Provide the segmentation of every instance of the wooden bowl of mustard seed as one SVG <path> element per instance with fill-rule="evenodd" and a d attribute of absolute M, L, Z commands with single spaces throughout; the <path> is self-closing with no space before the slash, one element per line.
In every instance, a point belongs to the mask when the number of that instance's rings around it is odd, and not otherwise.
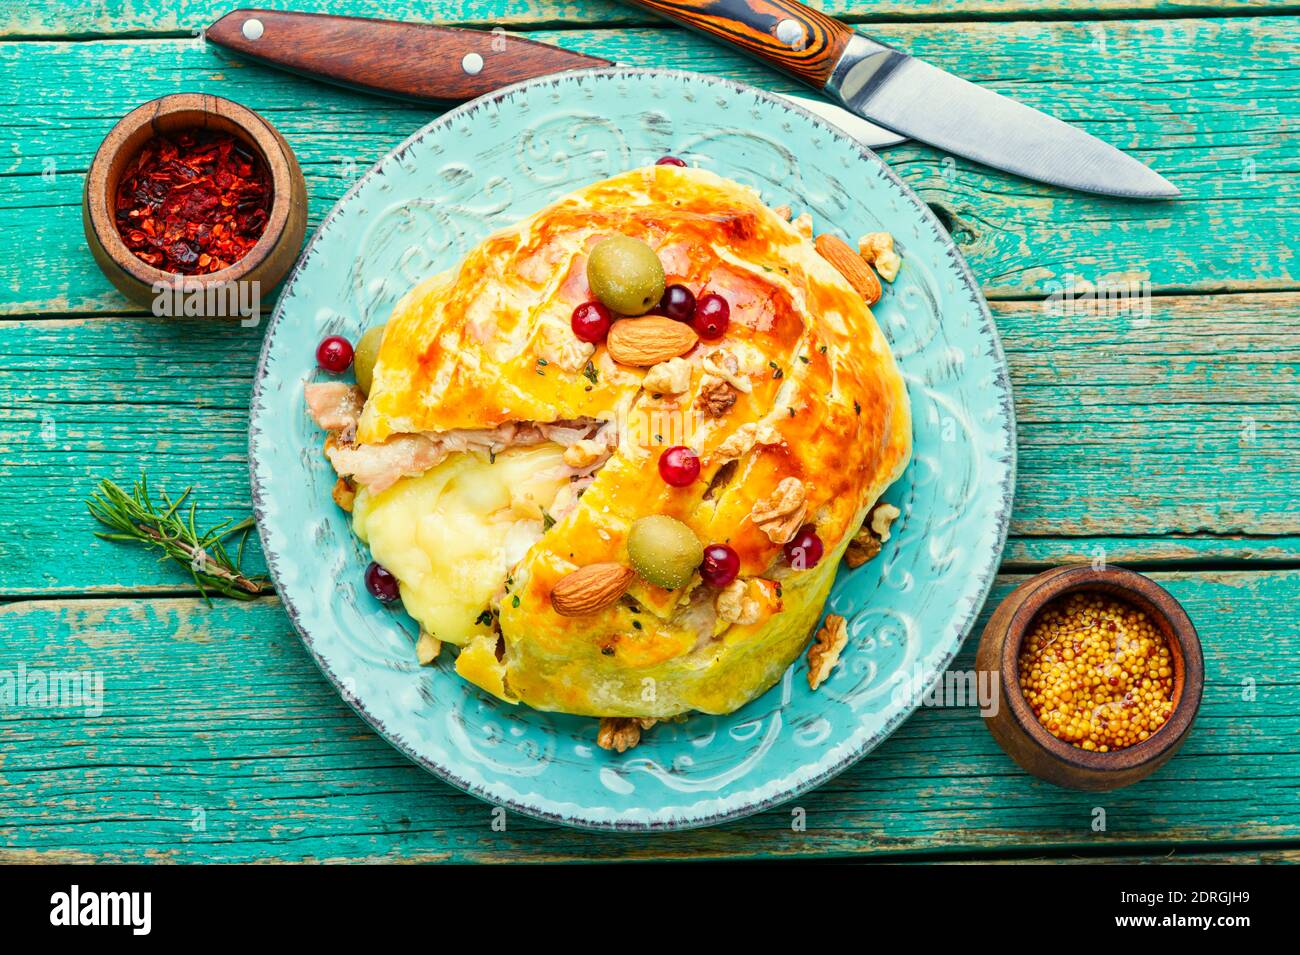
<path fill-rule="evenodd" d="M 1121 788 L 1143 779 L 1168 761 L 1184 742 L 1199 708 L 1204 684 L 1204 666 L 1198 634 L 1183 608 L 1169 593 L 1148 577 L 1128 570 L 1080 565 L 1052 569 L 1021 584 L 998 606 L 983 631 L 977 655 L 977 669 L 995 674 L 998 704 L 983 717 L 992 735 L 1012 759 L 1029 773 L 1067 788 L 1097 791 Z"/>

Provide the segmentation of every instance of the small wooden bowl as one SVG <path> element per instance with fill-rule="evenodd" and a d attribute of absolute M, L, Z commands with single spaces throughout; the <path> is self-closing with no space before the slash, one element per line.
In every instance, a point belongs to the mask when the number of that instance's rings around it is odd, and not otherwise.
<path fill-rule="evenodd" d="M 158 283 L 170 289 L 179 277 L 184 300 L 197 293 L 201 297 L 208 287 L 238 282 L 259 282 L 260 296 L 267 296 L 289 270 L 301 249 L 306 227 L 306 184 L 291 148 L 275 128 L 256 113 L 229 100 L 205 94 L 185 93 L 165 96 L 139 106 L 115 125 L 98 149 L 85 180 L 83 195 L 83 228 L 95 260 L 112 283 L 133 301 L 157 311 Z M 117 188 L 127 166 L 151 136 L 196 128 L 218 130 L 235 136 L 260 156 L 270 173 L 273 191 L 271 212 L 261 238 L 245 256 L 225 269 L 204 275 L 182 276 L 155 268 L 133 255 L 122 239 L 116 226 L 114 206 Z M 184 314 L 204 314 L 187 309 Z"/>
<path fill-rule="evenodd" d="M 984 717 L 988 728 L 1001 747 L 1027 772 L 1064 787 L 1093 791 L 1110 790 L 1130 785 L 1148 776 L 1171 758 L 1187 736 L 1200 704 L 1204 680 L 1204 666 L 1198 634 L 1186 613 L 1171 595 L 1148 577 L 1120 568 L 1095 569 L 1088 565 L 1061 567 L 1038 575 L 1017 587 L 997 608 L 983 631 L 977 654 L 977 670 L 997 674 L 999 693 L 997 709 Z M 1020 688 L 1018 659 L 1023 639 L 1043 607 L 1056 598 L 1080 591 L 1102 593 L 1127 602 L 1145 612 L 1169 643 L 1174 673 L 1174 709 L 1167 722 L 1147 739 L 1130 747 L 1106 753 L 1082 750 L 1052 735 L 1035 716 Z"/>

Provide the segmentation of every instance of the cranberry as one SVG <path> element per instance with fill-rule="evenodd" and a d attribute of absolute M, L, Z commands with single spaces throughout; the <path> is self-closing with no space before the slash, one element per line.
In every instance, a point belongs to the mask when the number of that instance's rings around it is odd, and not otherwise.
<path fill-rule="evenodd" d="M 804 570 L 814 568 L 822 558 L 824 553 L 824 546 L 813 525 L 809 524 L 803 526 L 785 546 L 784 551 L 787 560 L 795 570 Z"/>
<path fill-rule="evenodd" d="M 712 340 L 722 337 L 726 332 L 729 325 L 729 304 L 725 298 L 715 293 L 708 293 L 698 299 L 691 324 L 701 338 Z"/>
<path fill-rule="evenodd" d="M 318 364 L 322 369 L 338 375 L 344 371 L 352 364 L 354 351 L 352 346 L 348 340 L 340 336 L 329 336 L 322 340 L 318 346 L 316 354 Z"/>
<path fill-rule="evenodd" d="M 400 595 L 400 586 L 398 580 L 392 574 L 379 564 L 372 561 L 368 566 L 365 573 L 365 580 L 366 586 L 370 593 L 383 603 L 388 604 L 398 599 Z"/>
<path fill-rule="evenodd" d="M 736 551 L 726 544 L 712 544 L 705 548 L 699 571 L 702 579 L 706 584 L 717 587 L 723 587 L 729 584 L 737 577 L 740 567 L 740 560 Z"/>
<path fill-rule="evenodd" d="M 686 167 L 687 163 L 683 160 L 677 157 L 669 155 L 666 155 L 657 160 L 656 165 L 668 165 L 680 167 Z"/>
<path fill-rule="evenodd" d="M 598 343 L 604 340 L 609 330 L 613 317 L 607 307 L 597 301 L 588 301 L 577 306 L 572 313 L 571 326 L 576 337 L 585 342 Z"/>
<path fill-rule="evenodd" d="M 694 294 L 686 286 L 679 284 L 673 284 L 666 287 L 659 304 L 659 311 L 665 316 L 680 322 L 690 322 L 694 315 L 696 307 L 696 300 Z"/>
<path fill-rule="evenodd" d="M 701 466 L 699 457 L 695 452 L 684 446 L 674 446 L 664 450 L 659 459 L 658 466 L 661 476 L 666 483 L 676 487 L 684 487 L 690 485 L 698 478 Z"/>

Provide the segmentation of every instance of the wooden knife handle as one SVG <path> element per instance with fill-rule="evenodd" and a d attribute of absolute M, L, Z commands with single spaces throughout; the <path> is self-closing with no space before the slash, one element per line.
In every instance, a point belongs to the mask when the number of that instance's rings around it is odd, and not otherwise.
<path fill-rule="evenodd" d="M 205 31 L 210 41 L 271 65 L 349 87 L 417 101 L 456 101 L 474 98 L 512 83 L 565 70 L 613 65 L 608 61 L 498 32 L 451 28 L 427 24 L 258 9 L 239 9 L 223 17 Z"/>
<path fill-rule="evenodd" d="M 819 90 L 825 86 L 853 31 L 841 22 L 794 0 L 627 0 L 635 5 L 652 11 L 735 46 Z"/>

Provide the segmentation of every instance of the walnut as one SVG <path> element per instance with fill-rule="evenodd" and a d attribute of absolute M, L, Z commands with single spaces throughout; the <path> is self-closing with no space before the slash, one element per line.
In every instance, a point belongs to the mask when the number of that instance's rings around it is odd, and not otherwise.
<path fill-rule="evenodd" d="M 873 265 L 880 276 L 891 283 L 895 280 L 901 267 L 901 259 L 894 249 L 894 239 L 889 232 L 874 232 L 862 236 L 858 242 L 859 253 L 864 260 Z"/>
<path fill-rule="evenodd" d="M 773 207 L 772 211 L 779 217 L 787 222 L 791 220 L 792 216 L 792 210 L 790 206 L 785 204 L 784 204 Z"/>
<path fill-rule="evenodd" d="M 724 459 L 741 457 L 757 445 L 773 445 L 782 443 L 783 438 L 772 424 L 764 422 L 750 422 L 740 426 L 720 444 L 716 450 L 717 455 Z"/>
<path fill-rule="evenodd" d="M 432 665 L 440 653 L 442 644 L 440 640 L 421 628 L 415 649 L 418 663 L 422 666 Z"/>
<path fill-rule="evenodd" d="M 750 515 L 752 520 L 768 537 L 773 543 L 784 544 L 790 541 L 803 523 L 807 508 L 805 487 L 800 479 L 792 477 L 783 478 L 770 496 L 754 503 Z"/>
<path fill-rule="evenodd" d="M 723 380 L 711 376 L 707 376 L 702 382 L 702 387 L 695 403 L 709 416 L 717 417 L 727 413 L 737 400 L 737 392 L 733 387 Z"/>
<path fill-rule="evenodd" d="M 356 494 L 355 487 L 348 478 L 340 476 L 333 487 L 332 496 L 335 503 L 344 511 L 352 513 Z"/>
<path fill-rule="evenodd" d="M 658 720 L 651 718 L 601 718 L 597 742 L 600 747 L 607 750 L 614 750 L 621 753 L 638 745 L 642 731 L 649 730 Z"/>
<path fill-rule="evenodd" d="M 691 375 L 690 365 L 685 359 L 678 357 L 654 365 L 646 372 L 642 385 L 645 391 L 655 393 L 677 394 L 685 391 L 690 387 Z"/>
<path fill-rule="evenodd" d="M 880 553 L 882 543 L 890 539 L 890 525 L 900 514 L 899 508 L 884 502 L 878 502 L 870 511 L 863 525 L 855 535 L 846 549 L 844 557 L 845 563 L 851 568 L 855 568 L 872 559 Z"/>
<path fill-rule="evenodd" d="M 809 665 L 808 682 L 811 690 L 815 690 L 827 679 L 839 660 L 840 655 L 847 642 L 847 633 L 846 620 L 841 616 L 832 614 L 827 616 L 824 627 L 817 633 L 815 641 L 809 649 L 807 656 Z"/>
<path fill-rule="evenodd" d="M 893 505 L 883 502 L 877 502 L 868 515 L 867 523 L 872 533 L 883 543 L 890 539 L 890 529 L 892 524 L 900 515 L 900 510 Z"/>
<path fill-rule="evenodd" d="M 594 439 L 580 439 L 567 447 L 563 454 L 564 463 L 573 468 L 585 468 L 595 463 L 608 454 L 609 449 L 607 444 L 604 440 Z"/>
<path fill-rule="evenodd" d="M 844 560 L 849 568 L 856 568 L 872 559 L 880 553 L 882 543 L 866 529 L 861 529 L 850 542 L 845 551 Z"/>
<path fill-rule="evenodd" d="M 741 374 L 739 363 L 735 355 L 724 349 L 718 349 L 706 355 L 702 358 L 701 366 L 706 373 L 705 381 L 709 381 L 708 376 L 713 376 L 726 382 L 738 391 L 744 393 L 750 393 L 752 388 L 747 377 Z"/>
<path fill-rule="evenodd" d="M 811 240 L 813 237 L 813 221 L 810 213 L 804 212 L 794 219 L 792 224 L 796 230 L 806 239 Z"/>
<path fill-rule="evenodd" d="M 746 580 L 736 579 L 720 591 L 715 601 L 715 608 L 720 619 L 729 623 L 741 625 L 750 625 L 759 621 L 762 617 L 763 604 L 751 594 L 749 584 Z"/>

